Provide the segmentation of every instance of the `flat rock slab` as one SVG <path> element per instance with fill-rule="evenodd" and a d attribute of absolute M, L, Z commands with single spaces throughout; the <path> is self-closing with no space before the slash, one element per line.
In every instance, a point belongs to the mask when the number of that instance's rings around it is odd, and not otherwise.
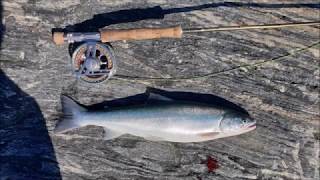
<path fill-rule="evenodd" d="M 75 79 L 71 72 L 70 59 L 68 45 L 56 46 L 51 40 L 51 28 L 65 28 L 70 31 L 94 31 L 102 27 L 111 28 L 160 27 L 181 24 L 183 28 L 191 28 L 234 25 L 319 21 L 319 1 L 313 0 L 302 2 L 297 0 L 287 1 L 245 1 L 229 2 L 204 0 L 200 1 L 154 0 L 137 2 L 130 0 L 119 1 L 113 0 L 90 1 L 76 0 L 58 0 L 53 2 L 28 0 L 2 0 L 2 34 L 0 67 L 0 179 L 319 179 L 319 32 L 319 27 L 300 27 L 277 29 L 206 33 L 187 35 L 177 40 L 169 39 L 113 43 L 119 68 L 116 76 L 107 82 L 99 84 L 87 84 Z M 60 95 L 65 94 L 70 95 L 82 104 L 90 105 L 117 98 L 143 93 L 148 86 L 161 89 L 211 94 L 217 95 L 235 103 L 246 109 L 257 122 L 257 130 L 240 136 L 199 143 L 184 143 L 153 142 L 129 135 L 109 141 L 102 140 L 104 132 L 100 127 L 90 126 L 62 135 L 54 135 L 52 131 L 61 114 Z M 218 161 L 219 168 L 209 173 L 206 161 L 209 156 Z"/>

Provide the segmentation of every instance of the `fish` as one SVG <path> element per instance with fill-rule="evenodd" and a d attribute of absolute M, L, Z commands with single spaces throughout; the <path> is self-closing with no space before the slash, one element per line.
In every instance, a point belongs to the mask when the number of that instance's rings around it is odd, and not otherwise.
<path fill-rule="evenodd" d="M 104 128 L 105 132 L 104 139 L 109 140 L 114 139 L 122 135 L 127 134 L 138 136 L 150 141 L 163 141 L 187 143 L 192 142 L 202 142 L 226 137 L 239 135 L 256 129 L 256 121 L 250 115 L 239 110 L 218 105 L 187 101 L 175 100 L 159 94 L 150 93 L 149 100 L 157 100 L 157 103 L 146 103 L 138 105 L 132 105 L 124 107 L 108 107 L 102 110 L 90 110 L 84 106 L 78 103 L 69 97 L 61 95 L 61 99 L 63 114 L 62 120 L 58 122 L 53 133 L 60 134 L 78 128 L 90 125 L 100 126 Z"/>

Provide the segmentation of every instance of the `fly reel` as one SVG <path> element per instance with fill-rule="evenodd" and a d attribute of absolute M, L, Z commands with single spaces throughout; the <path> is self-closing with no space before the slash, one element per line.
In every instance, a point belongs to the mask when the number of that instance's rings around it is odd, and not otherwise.
<path fill-rule="evenodd" d="M 89 83 L 98 83 L 104 81 L 108 79 L 115 74 L 116 70 L 116 63 L 113 51 L 110 45 L 94 41 L 88 41 L 78 46 L 72 54 L 72 67 L 73 71 L 77 78 Z"/>

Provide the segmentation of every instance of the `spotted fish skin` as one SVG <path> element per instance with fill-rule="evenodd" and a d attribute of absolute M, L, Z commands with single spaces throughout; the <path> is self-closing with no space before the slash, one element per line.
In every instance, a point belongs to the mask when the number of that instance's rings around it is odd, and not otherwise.
<path fill-rule="evenodd" d="M 148 103 L 142 105 L 114 108 L 108 108 L 103 111 L 89 111 L 75 102 L 70 97 L 62 96 L 62 103 L 64 114 L 63 120 L 58 123 L 55 129 L 55 133 L 62 133 L 68 130 L 89 125 L 101 126 L 105 128 L 105 139 L 112 139 L 125 134 L 129 134 L 142 137 L 148 140 L 157 141 L 186 142 L 198 142 L 216 139 L 240 134 L 251 131 L 255 128 L 255 121 L 251 119 L 248 115 L 233 109 L 211 105 L 192 102 L 173 101 L 166 98 L 159 103 L 154 104 Z"/>

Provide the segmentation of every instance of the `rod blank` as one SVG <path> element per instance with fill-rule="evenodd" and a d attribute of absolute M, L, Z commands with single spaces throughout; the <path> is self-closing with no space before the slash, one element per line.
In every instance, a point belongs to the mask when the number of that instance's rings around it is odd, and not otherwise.
<path fill-rule="evenodd" d="M 258 25 L 253 25 L 235 26 L 216 27 L 210 28 L 203 28 L 185 29 L 182 31 L 185 33 L 193 33 L 204 32 L 223 31 L 241 30 L 256 29 L 271 29 L 289 27 L 305 26 L 320 25 L 320 22 L 304 22 L 302 23 L 296 23 L 280 24 L 276 24 Z"/>

